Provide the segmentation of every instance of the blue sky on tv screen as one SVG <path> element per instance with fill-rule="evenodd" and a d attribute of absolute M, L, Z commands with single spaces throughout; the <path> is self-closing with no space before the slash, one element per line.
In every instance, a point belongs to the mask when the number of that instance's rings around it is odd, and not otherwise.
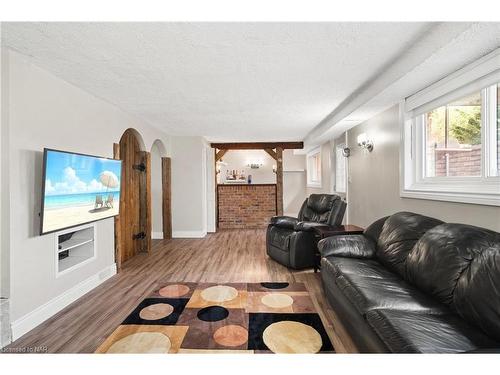
<path fill-rule="evenodd" d="M 55 195 L 78 194 L 111 191 L 119 191 L 119 185 L 115 188 L 106 187 L 101 181 L 101 173 L 108 171 L 114 174 L 117 178 L 119 183 L 121 176 L 121 162 L 116 160 L 79 155 L 68 153 L 48 150 L 47 153 L 46 172 L 45 189 L 45 195 Z"/>

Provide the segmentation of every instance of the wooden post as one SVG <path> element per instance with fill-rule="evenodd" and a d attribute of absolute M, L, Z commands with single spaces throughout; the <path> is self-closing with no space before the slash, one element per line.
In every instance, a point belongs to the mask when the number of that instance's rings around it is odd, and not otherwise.
<path fill-rule="evenodd" d="M 141 231 L 145 232 L 145 237 L 142 241 L 141 251 L 151 254 L 151 233 L 152 229 L 151 216 L 151 201 L 152 203 L 151 194 L 151 156 L 149 152 L 141 151 L 140 156 L 141 162 L 146 166 L 146 170 L 140 174 L 140 221 Z"/>
<path fill-rule="evenodd" d="M 277 164 L 276 177 L 276 182 L 277 210 L 277 215 L 279 216 L 283 215 L 283 148 L 277 146 L 276 151 L 276 160 Z"/>
<path fill-rule="evenodd" d="M 114 217 L 114 221 L 115 229 L 114 228 L 115 236 L 115 260 L 117 269 L 117 273 L 121 271 L 121 263 L 122 265 L 121 256 L 121 235 L 120 220 L 120 216 L 118 215 Z M 120 147 L 119 143 L 113 143 L 113 158 L 120 161 Z M 121 211 L 121 206 L 120 209 Z"/>
<path fill-rule="evenodd" d="M 162 157 L 162 189 L 163 203 L 162 207 L 163 213 L 163 239 L 172 239 L 172 230 L 171 207 L 171 158 L 167 157 Z"/>

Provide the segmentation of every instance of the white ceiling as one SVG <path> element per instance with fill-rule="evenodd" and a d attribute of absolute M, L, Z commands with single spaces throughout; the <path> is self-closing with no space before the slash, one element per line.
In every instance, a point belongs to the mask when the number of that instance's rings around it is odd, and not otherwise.
<path fill-rule="evenodd" d="M 2 39 L 7 46 L 31 57 L 34 63 L 77 86 L 120 107 L 125 111 L 173 135 L 202 135 L 211 140 L 226 141 L 292 141 L 304 139 L 323 119 L 365 83 L 375 78 L 389 65 L 407 51 L 434 26 L 428 23 L 2 23 Z"/>

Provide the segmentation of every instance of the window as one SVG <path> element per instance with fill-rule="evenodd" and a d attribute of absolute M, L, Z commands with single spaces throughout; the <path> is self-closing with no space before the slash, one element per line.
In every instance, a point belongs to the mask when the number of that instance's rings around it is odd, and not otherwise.
<path fill-rule="evenodd" d="M 404 167 L 402 196 L 406 197 L 423 198 L 493 205 L 500 205 L 500 108 L 500 83 L 497 82 L 460 96 L 428 110 L 423 110 L 406 120 L 404 128 Z"/>
<path fill-rule="evenodd" d="M 321 167 L 321 151 L 319 147 L 307 154 L 307 186 L 312 187 L 321 188 L 321 176 L 322 172 Z"/>
<path fill-rule="evenodd" d="M 343 154 L 343 149 L 346 147 L 344 143 L 336 146 L 335 153 L 335 191 L 341 193 L 346 193 L 346 158 Z"/>

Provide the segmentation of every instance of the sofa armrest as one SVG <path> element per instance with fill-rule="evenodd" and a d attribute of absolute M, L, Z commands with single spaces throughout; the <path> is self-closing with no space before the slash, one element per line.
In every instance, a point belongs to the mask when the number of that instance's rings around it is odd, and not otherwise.
<path fill-rule="evenodd" d="M 363 235 L 340 235 L 326 238 L 318 242 L 318 249 L 322 257 L 333 256 L 357 258 L 372 258 L 375 256 L 376 248 L 375 243 L 369 238 Z"/>
<path fill-rule="evenodd" d="M 290 229 L 294 229 L 295 225 L 299 222 L 297 218 L 286 216 L 275 216 L 270 219 L 270 225 L 273 225 L 282 228 Z"/>
<path fill-rule="evenodd" d="M 322 227 L 330 228 L 329 227 L 329 226 L 323 223 L 313 222 L 304 221 L 300 221 L 295 225 L 294 230 L 296 231 L 311 232 L 315 231 L 315 228 Z"/>

